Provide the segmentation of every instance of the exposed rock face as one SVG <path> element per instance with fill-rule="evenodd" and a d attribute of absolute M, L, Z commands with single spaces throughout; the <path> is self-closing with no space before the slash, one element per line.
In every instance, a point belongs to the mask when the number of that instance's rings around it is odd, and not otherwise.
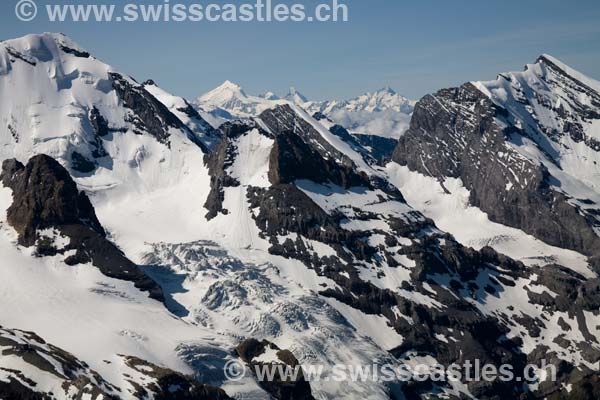
<path fill-rule="evenodd" d="M 297 179 L 305 179 L 320 183 L 330 182 L 345 188 L 356 186 L 369 185 L 367 177 L 355 173 L 351 166 L 345 165 L 340 165 L 332 159 L 325 159 L 316 151 L 308 145 L 297 135 L 289 130 L 275 136 L 275 144 L 269 162 L 269 180 L 273 185 L 291 183 Z"/>
<path fill-rule="evenodd" d="M 324 289 L 321 294 L 338 300 L 367 314 L 384 315 L 404 339 L 402 346 L 392 350 L 392 354 L 402 359 L 415 352 L 434 354 L 437 361 L 445 365 L 466 360 L 478 360 L 496 365 L 509 363 L 519 369 L 525 365 L 525 357 L 518 348 L 518 342 L 502 339 L 509 331 L 498 321 L 483 314 L 466 300 L 487 288 L 474 283 L 478 277 L 494 274 L 487 266 L 492 263 L 507 274 L 520 276 L 523 265 L 496 254 L 491 248 L 482 254 L 462 247 L 446 236 L 433 236 L 398 252 L 417 262 L 411 273 L 413 280 L 410 292 L 428 294 L 425 283 L 435 291 L 435 299 L 445 306 L 442 311 L 422 305 L 391 290 L 383 289 L 360 278 L 357 272 L 361 262 L 381 263 L 382 276 L 385 263 L 396 268 L 405 268 L 394 261 L 395 250 L 369 246 L 361 238 L 366 232 L 352 233 L 341 228 L 338 221 L 324 212 L 301 191 L 290 185 L 280 185 L 262 193 L 259 189 L 249 192 L 251 206 L 260 210 L 256 217 L 257 226 L 273 243 L 270 253 L 300 260 L 318 273 L 335 281 L 337 289 Z M 512 383 L 490 383 L 484 386 L 480 382 L 468 384 L 472 394 L 481 399 L 492 399 L 500 395 L 511 395 L 515 389 Z M 431 221 L 422 220 L 421 223 L 395 221 L 394 226 L 402 235 L 388 235 L 390 246 L 401 236 L 419 239 L 424 229 L 432 229 Z M 302 237 L 325 243 L 336 249 L 337 256 L 319 257 L 303 239 L 281 243 L 275 238 L 296 232 Z M 444 286 L 443 281 L 463 282 L 454 290 Z M 440 335 L 452 337 L 448 344 L 435 339 Z M 406 388 L 406 393 L 422 393 L 419 387 Z M 410 318 L 411 322 L 397 316 L 395 309 Z M 441 237 L 447 241 L 447 246 L 440 248 L 438 242 Z M 502 284 L 498 283 L 492 291 L 502 291 Z"/>
<path fill-rule="evenodd" d="M 370 151 L 370 155 L 379 163 L 383 165 L 392 158 L 393 152 L 399 142 L 395 139 L 387 138 L 375 135 L 361 134 L 355 134 L 354 136 L 363 147 Z"/>
<path fill-rule="evenodd" d="M 26 399 L 35 400 L 47 400 L 56 398 L 62 393 L 45 393 L 37 388 L 38 383 L 32 380 L 33 376 L 32 371 L 42 371 L 58 381 L 62 381 L 61 389 L 65 394 L 70 393 L 71 398 L 82 398 L 87 397 L 93 399 L 101 398 L 115 400 L 119 398 L 115 393 L 119 390 L 106 381 L 86 364 L 67 352 L 46 342 L 34 333 L 0 327 L 0 342 L 1 356 L 7 358 L 18 358 L 28 366 L 20 371 L 4 368 L 0 368 L 3 374 L 9 375 L 7 381 L 0 379 L 0 395 L 3 399 L 10 400 Z"/>
<path fill-rule="evenodd" d="M 270 130 L 275 135 L 279 135 L 288 133 L 292 133 L 300 137 L 303 141 L 311 146 L 313 150 L 319 152 L 324 159 L 330 159 L 335 160 L 340 164 L 349 167 L 353 165 L 352 161 L 344 154 L 338 150 L 326 140 L 323 137 L 312 125 L 302 118 L 288 105 L 274 107 L 267 110 L 260 114 L 259 118 Z"/>
<path fill-rule="evenodd" d="M 63 44 L 59 44 L 59 48 L 64 52 L 68 54 L 72 54 L 76 56 L 77 57 L 84 58 L 88 58 L 92 56 L 86 51 L 69 47 Z"/>
<path fill-rule="evenodd" d="M 211 191 L 204 206 L 209 210 L 207 218 L 212 219 L 220 212 L 226 215 L 228 211 L 222 208 L 223 196 L 223 188 L 239 186 L 239 182 L 227 172 L 235 159 L 237 152 L 235 145 L 236 139 L 255 129 L 259 131 L 261 135 L 271 138 L 275 141 L 269 157 L 269 181 L 274 185 L 286 184 L 298 179 L 305 179 L 323 183 L 333 183 L 346 188 L 354 186 L 370 186 L 369 178 L 363 174 L 356 173 L 353 167 L 353 163 L 344 155 L 341 163 L 338 158 L 330 158 L 326 159 L 303 139 L 291 130 L 275 131 L 270 128 L 270 132 L 265 131 L 260 125 L 251 121 L 226 123 L 221 126 L 222 140 L 213 152 L 209 153 L 205 158 L 211 177 Z M 294 121 L 300 121 L 300 117 L 295 114 L 289 107 L 285 106 L 277 109 L 267 111 L 263 118 L 268 121 L 275 117 L 273 113 L 278 112 Z M 308 137 L 322 137 L 306 122 L 305 130 L 310 133 Z"/>
<path fill-rule="evenodd" d="M 598 314 L 598 282 L 558 267 L 530 268 L 487 247 L 477 251 L 461 246 L 453 237 L 438 230 L 433 222 L 406 204 L 403 197 L 383 176 L 358 173 L 355 165 L 334 157 L 310 133 L 312 128 L 302 127 L 301 117 L 288 114 L 294 110 L 276 109 L 254 124 L 234 124 L 219 149 L 219 156 L 209 155 L 209 164 L 220 181 L 235 186 L 242 185 L 227 172 L 237 161 L 236 143 L 254 128 L 274 140 L 268 162 L 268 184 L 261 186 L 244 185 L 248 205 L 261 237 L 269 241 L 271 254 L 300 261 L 319 275 L 334 281 L 335 286 L 324 285 L 319 295 L 335 299 L 366 314 L 383 316 L 404 341 L 389 351 L 398 359 L 409 363 L 412 357 L 428 355 L 444 366 L 478 360 L 483 364 L 513 365 L 516 378 L 521 378 L 526 363 L 540 365 L 545 360 L 559 369 L 557 382 L 543 382 L 538 391 L 528 389 L 517 381 L 463 382 L 469 393 L 478 399 L 519 398 L 540 398 L 561 393 L 563 382 L 583 380 L 593 382 L 593 372 L 568 356 L 571 348 L 590 364 L 596 362 L 599 356 L 597 335 L 586 320 Z M 501 162 L 486 154 L 488 146 L 503 146 L 507 133 L 494 120 L 504 114 L 472 86 L 445 93 L 452 98 L 468 99 L 475 110 L 462 121 L 448 114 L 445 121 L 460 124 L 460 131 L 474 127 L 472 149 L 480 150 L 478 157 L 491 163 L 486 170 L 490 180 L 510 173 Z M 517 194 L 545 206 L 544 192 L 540 188 L 548 175 L 543 168 L 514 153 L 514 158 L 526 180 Z M 432 170 L 446 176 L 449 169 L 457 177 L 465 175 L 480 186 L 486 177 L 445 157 L 431 158 Z M 436 390 L 436 383 L 414 381 L 403 384 L 402 389 L 407 398 L 425 398 Z M 457 155 L 473 162 L 466 145 L 455 137 Z M 516 295 L 527 295 L 529 304 L 504 307 Z M 548 337 L 548 329 L 555 319 L 562 332 L 557 339 Z M 402 283 L 386 284 L 391 276 L 404 276 Z M 447 137 L 428 150 L 446 154 L 441 142 Z M 570 331 L 582 332 L 583 341 L 570 335 Z M 543 209 L 560 215 L 560 206 Z M 546 184 L 551 195 L 561 196 Z M 427 136 L 420 145 L 429 146 Z M 423 124 L 434 121 L 423 117 Z M 431 97 L 431 105 L 438 101 Z M 537 312 L 530 314 L 530 306 Z"/>
<path fill-rule="evenodd" d="M 46 394 L 37 392 L 28 387 L 13 377 L 9 377 L 6 381 L 0 381 L 0 395 L 3 399 L 10 400 L 50 400 L 53 398 Z M 18 373 L 18 370 L 13 372 Z"/>
<path fill-rule="evenodd" d="M 0 354 L 4 360 L 17 360 L 25 365 L 18 370 L 0 367 L 0 373 L 6 378 L 0 379 L 0 396 L 6 400 L 48 400 L 60 398 L 68 399 L 117 400 L 125 398 L 151 398 L 163 400 L 231 400 L 223 390 L 212 386 L 199 383 L 193 378 L 132 356 L 120 356 L 126 368 L 122 378 L 136 390 L 131 393 L 111 384 L 85 363 L 70 353 L 49 343 L 34 333 L 0 327 Z M 46 385 L 49 381 L 57 383 L 52 391 L 46 392 L 39 386 Z M 43 381 L 37 382 L 40 376 L 44 376 Z"/>
<path fill-rule="evenodd" d="M 295 379 L 291 376 L 282 376 L 275 366 L 281 365 L 284 368 L 289 367 L 291 371 L 300 364 L 295 356 L 288 350 L 281 350 L 276 345 L 265 340 L 261 341 L 254 339 L 247 339 L 238 345 L 236 352 L 241 359 L 254 371 L 254 369 L 268 366 L 273 367 L 276 372 L 272 381 L 267 380 L 259 381 L 259 384 L 270 394 L 275 398 L 279 400 L 313 400 L 310 384 L 306 380 L 301 370 Z M 260 357 L 265 355 L 268 351 L 275 353 L 275 359 L 261 362 Z"/>
<path fill-rule="evenodd" d="M 158 366 L 136 357 L 129 356 L 124 358 L 125 363 L 134 371 L 145 376 L 149 379 L 145 381 L 138 381 L 130 380 L 130 383 L 137 388 L 134 398 L 146 398 L 150 396 L 155 399 L 160 400 L 232 400 L 223 390 L 212 386 L 199 383 L 193 377 L 187 376 L 169 369 Z"/>
<path fill-rule="evenodd" d="M 71 152 L 71 167 L 78 172 L 87 173 L 94 171 L 96 168 L 96 164 L 88 159 L 76 151 Z"/>
<path fill-rule="evenodd" d="M 199 126 L 204 133 L 203 141 L 207 144 L 218 144 L 221 138 L 220 132 L 212 127 L 207 121 L 205 121 L 195 108 L 190 104 L 185 101 L 185 107 L 178 108 L 177 111 L 181 112 L 187 116 L 194 124 Z M 214 146 L 210 146 L 211 148 Z"/>
<path fill-rule="evenodd" d="M 509 120 L 509 111 L 496 105 L 473 84 L 468 83 L 458 88 L 441 90 L 435 94 L 426 96 L 416 104 L 409 131 L 401 137 L 392 157 L 394 161 L 415 171 L 442 179 L 446 177 L 461 178 L 464 185 L 470 192 L 470 202 L 487 213 L 491 220 L 520 229 L 558 247 L 572 249 L 588 255 L 597 254 L 600 250 L 600 240 L 593 228 L 598 222 L 579 206 L 570 202 L 570 198 L 553 187 L 553 179 L 545 165 L 533 161 L 523 156 L 509 144 L 528 134 L 513 124 L 500 123 Z"/>
<path fill-rule="evenodd" d="M 47 155 L 40 155 L 32 158 L 26 166 L 15 160 L 7 160 L 3 162 L 1 178 L 4 186 L 12 189 L 14 202 L 7 212 L 7 220 L 19 234 L 19 240 L 20 244 L 28 247 L 34 245 L 38 239 L 37 230 L 63 225 L 87 224 L 90 229 L 104 237 L 105 233 L 95 214 L 93 207 L 86 195 L 78 190 L 76 185 L 66 170 L 56 161 Z"/>
<path fill-rule="evenodd" d="M 164 144 L 169 144 L 169 129 L 172 128 L 186 130 L 185 125 L 160 102 L 155 98 L 141 85 L 135 85 L 119 74 L 115 73 L 111 73 L 113 88 L 126 107 L 132 110 L 131 121 L 138 129 L 141 132 L 146 131 L 156 138 L 160 142 Z"/>
<path fill-rule="evenodd" d="M 231 165 L 235 157 L 236 148 L 232 147 L 232 141 L 250 130 L 255 128 L 255 126 L 240 122 L 233 122 L 222 125 L 220 129 L 222 132 L 222 139 L 217 147 L 210 153 L 205 156 L 205 160 L 211 177 L 211 190 L 204 206 L 210 211 L 205 215 L 209 220 L 217 216 L 219 212 L 227 214 L 229 210 L 225 210 L 222 205 L 224 199 L 223 189 L 226 187 L 232 187 L 239 186 L 239 182 L 228 174 L 227 170 Z"/>
<path fill-rule="evenodd" d="M 95 107 L 90 110 L 89 115 L 90 122 L 97 136 L 104 137 L 109 133 L 109 128 L 108 123 L 105 118 L 101 115 L 100 111 Z"/>
<path fill-rule="evenodd" d="M 90 262 L 101 270 L 107 276 L 134 282 L 138 288 L 149 292 L 152 298 L 163 300 L 162 290 L 156 283 L 142 272 L 140 268 L 129 260 L 116 246 L 106 239 L 106 234 L 96 215 L 93 207 L 85 193 L 79 191 L 75 183 L 66 170 L 57 161 L 46 155 L 39 155 L 31 158 L 26 166 L 15 160 L 4 160 L 0 179 L 4 186 L 13 190 L 13 203 L 7 211 L 7 221 L 19 234 L 19 244 L 28 247 L 35 246 L 39 256 L 62 254 L 76 251 L 64 261 L 70 265 Z M 46 232 L 54 230 L 56 234 L 69 238 L 69 244 L 62 247 L 54 242 L 55 238 Z"/>
<path fill-rule="evenodd" d="M 384 315 L 390 323 L 405 339 L 403 346 L 393 350 L 393 354 L 401 358 L 412 352 L 434 351 L 438 361 L 447 365 L 462 359 L 477 359 L 496 364 L 509 361 L 516 366 L 523 366 L 525 359 L 516 342 L 501 340 L 508 330 L 494 319 L 482 314 L 462 296 L 469 298 L 476 291 L 485 289 L 474 282 L 481 274 L 490 274 L 488 264 L 493 264 L 518 276 L 523 266 L 497 254 L 491 248 L 482 254 L 464 248 L 442 233 L 429 236 L 423 232 L 436 232 L 435 225 L 417 212 L 408 210 L 402 216 L 392 217 L 377 213 L 358 203 L 346 210 L 342 208 L 333 213 L 326 212 L 303 190 L 296 185 L 297 180 L 308 180 L 326 185 L 337 185 L 340 189 L 359 186 L 358 193 L 373 191 L 377 194 L 375 203 L 382 207 L 389 202 L 395 202 L 397 208 L 403 208 L 404 199 L 396 190 L 383 191 L 377 187 L 386 187 L 384 182 L 377 182 L 375 187 L 367 177 L 355 173 L 351 167 L 327 160 L 301 137 L 289 131 L 273 132 L 275 139 L 269 163 L 270 188 L 249 187 L 247 192 L 250 209 L 255 210 L 254 217 L 262 236 L 271 241 L 270 253 L 299 260 L 319 274 L 334 280 L 337 285 L 336 289 L 323 289 L 321 295 L 334 298 L 368 314 Z M 398 254 L 405 256 L 417 263 L 411 272 L 413 283 L 411 291 L 426 294 L 425 282 L 434 287 L 437 299 L 447 307 L 442 311 L 423 306 L 391 290 L 381 288 L 360 278 L 359 272 L 364 262 L 375 266 L 383 277 L 387 268 L 406 268 L 397 261 Z M 343 220 L 355 218 L 366 221 L 380 219 L 389 225 L 389 233 L 383 229 L 374 231 L 349 231 L 342 227 Z M 508 395 L 514 391 L 512 384 L 494 384 L 470 388 L 481 398 L 489 398 L 502 393 Z M 453 279 L 466 283 L 455 291 L 464 290 L 458 297 L 451 290 L 432 280 L 432 276 L 438 276 L 440 281 Z M 334 250 L 335 255 L 323 256 L 313 250 L 310 240 L 325 244 Z M 369 244 L 368 237 L 382 234 L 388 246 L 376 246 Z M 435 339 L 435 335 L 449 335 L 456 341 L 451 344 L 441 343 Z M 403 237 L 414 241 L 412 246 L 398 247 L 398 240 Z M 395 309 L 414 320 L 412 324 L 396 316 Z M 342 176 L 354 177 L 350 185 Z M 295 241 L 289 238 L 291 233 L 299 235 Z M 448 244 L 442 248 L 439 244 L 440 239 Z M 415 394 L 422 389 L 414 387 Z M 317 166 L 312 174 L 311 165 Z M 280 237 L 289 237 L 282 242 Z M 451 334 L 460 331 L 462 335 Z M 499 287 L 490 290 L 503 290 Z"/>
<path fill-rule="evenodd" d="M 329 118 L 320 112 L 313 114 L 314 119 L 329 126 L 329 131 L 343 140 L 351 146 L 356 152 L 360 153 L 369 164 L 375 164 L 383 165 L 391 159 L 394 150 L 398 143 L 396 139 L 384 137 L 366 133 L 351 133 L 344 127 L 335 123 Z"/>

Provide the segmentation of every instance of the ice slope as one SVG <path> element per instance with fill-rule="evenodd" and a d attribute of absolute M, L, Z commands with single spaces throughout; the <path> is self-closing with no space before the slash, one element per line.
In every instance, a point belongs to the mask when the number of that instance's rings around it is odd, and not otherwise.
<path fill-rule="evenodd" d="M 332 366 L 336 364 L 369 365 L 375 359 L 387 359 L 392 362 L 384 349 L 395 346 L 401 338 L 390 329 L 381 317 L 365 315 L 339 303 L 321 298 L 315 292 L 319 287 L 314 280 L 316 275 L 306 270 L 302 264 L 271 258 L 271 262 L 259 264 L 242 263 L 239 259 L 229 256 L 216 243 L 202 241 L 193 243 L 169 244 L 158 244 L 146 255 L 145 264 L 158 265 L 149 270 L 154 278 L 163 282 L 182 282 L 172 299 L 186 308 L 190 313 L 182 319 L 212 331 L 216 335 L 225 336 L 266 338 L 281 348 L 290 349 L 302 364 L 309 365 L 325 365 L 322 380 L 311 384 L 315 398 L 383 398 L 387 395 L 385 385 L 375 382 L 350 382 L 346 385 L 335 384 L 332 378 Z M 234 384 L 224 385 L 226 391 L 238 390 Z"/>
<path fill-rule="evenodd" d="M 208 124 L 211 117 L 208 113 L 198 113 L 194 107 L 185 99 L 174 95 L 167 92 L 158 86 L 152 81 L 148 81 L 144 83 L 144 88 L 162 103 L 188 127 L 200 141 L 208 147 L 213 148 L 218 142 L 220 137 L 217 131 L 214 129 L 219 127 Z"/>
<path fill-rule="evenodd" d="M 18 39 L 2 42 L 0 46 L 0 92 L 3 96 L 0 106 L 0 136 L 1 144 L 0 155 L 2 159 L 15 157 L 22 161 L 33 152 L 44 152 L 59 159 L 68 160 L 67 150 L 85 146 L 85 142 L 91 140 L 91 126 L 87 126 L 82 123 L 94 105 L 104 114 L 109 115 L 113 121 L 125 121 L 125 110 L 119 106 L 117 97 L 111 93 L 111 83 L 108 76 L 111 67 L 92 58 L 77 57 L 61 50 L 61 46 L 80 51 L 79 47 L 62 35 L 46 34 L 42 35 L 31 35 Z M 125 122 L 114 128 L 125 128 Z"/>
<path fill-rule="evenodd" d="M 89 194 L 99 213 L 104 217 L 121 218 L 123 232 L 145 231 L 153 239 L 173 237 L 178 240 L 198 206 L 194 202 L 207 193 L 208 177 L 203 160 L 203 151 L 189 138 L 190 130 L 168 127 L 169 143 L 162 143 L 147 132 L 140 132 L 135 122 L 138 117 L 133 110 L 126 107 L 113 88 L 109 74 L 113 68 L 91 56 L 65 36 L 58 34 L 41 34 L 3 42 L 0 45 L 0 143 L 0 160 L 14 157 L 25 163 L 32 154 L 45 153 L 55 158 L 68 168 L 80 187 Z M 72 156 L 73 150 L 93 160 L 90 154 L 100 146 L 104 153 L 97 159 L 98 165 L 92 172 L 82 173 L 73 168 Z M 184 118 L 185 114 L 177 110 L 184 100 L 168 94 L 152 84 L 149 89 Z M 108 132 L 100 138 L 90 122 L 89 113 L 94 107 L 106 122 Z M 141 215 L 149 221 L 157 221 L 153 231 L 147 231 L 145 223 L 130 223 L 134 215 Z M 204 128 L 201 120 L 192 121 L 184 119 L 197 134 Z M 172 205 L 173 199 L 182 199 L 178 208 Z M 137 85 L 132 79 L 124 78 L 133 85 Z"/>

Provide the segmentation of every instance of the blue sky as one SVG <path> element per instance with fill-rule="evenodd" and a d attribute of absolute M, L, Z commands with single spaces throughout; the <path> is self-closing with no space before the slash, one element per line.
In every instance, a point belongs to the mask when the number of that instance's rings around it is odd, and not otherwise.
<path fill-rule="evenodd" d="M 291 84 L 311 99 L 346 98 L 389 85 L 405 96 L 417 99 L 424 94 L 470 80 L 493 79 L 497 73 L 509 70 L 521 70 L 524 64 L 532 62 L 542 53 L 549 53 L 596 79 L 600 76 L 600 0 L 567 1 L 563 0 L 418 0 L 346 0 L 350 13 L 350 21 L 345 23 L 109 23 L 50 23 L 40 18 L 28 23 L 18 21 L 14 14 L 15 0 L 3 0 L 0 5 L 0 39 L 7 39 L 35 32 L 52 31 L 65 33 L 102 60 L 142 81 L 150 77 L 167 90 L 192 99 L 228 79 L 241 84 L 249 94 L 269 90 L 284 94 Z M 282 0 L 315 5 L 316 0 Z M 38 0 L 40 7 L 50 0 Z M 160 4 L 163 0 L 145 1 Z"/>

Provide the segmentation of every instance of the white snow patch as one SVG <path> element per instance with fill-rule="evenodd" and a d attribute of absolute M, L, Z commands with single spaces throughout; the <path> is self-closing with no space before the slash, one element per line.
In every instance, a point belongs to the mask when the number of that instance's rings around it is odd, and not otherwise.
<path fill-rule="evenodd" d="M 530 265 L 546 265 L 550 259 L 589 277 L 594 276 L 588 265 L 586 257 L 576 252 L 551 246 L 519 230 L 496 223 L 490 221 L 487 215 L 478 208 L 469 205 L 469 191 L 464 187 L 459 179 L 448 178 L 443 182 L 444 186 L 450 193 L 446 192 L 435 178 L 425 176 L 394 163 L 389 163 L 386 168 L 391 182 L 399 188 L 409 203 L 435 221 L 436 225 L 442 230 L 450 233 L 461 243 L 466 246 L 480 249 L 485 246 L 490 246 L 497 251 Z"/>

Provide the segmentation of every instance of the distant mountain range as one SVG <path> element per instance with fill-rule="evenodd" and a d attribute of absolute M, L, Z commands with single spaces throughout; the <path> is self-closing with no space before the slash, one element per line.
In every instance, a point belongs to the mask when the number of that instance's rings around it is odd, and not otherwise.
<path fill-rule="evenodd" d="M 310 101 L 293 87 L 285 97 L 279 97 L 270 91 L 258 96 L 248 96 L 239 85 L 226 81 L 219 87 L 201 96 L 194 102 L 200 110 L 209 113 L 208 119 L 216 125 L 235 118 L 250 118 L 271 107 L 288 102 L 299 105 L 312 114 L 321 113 L 333 121 L 343 126 L 353 133 L 374 135 L 392 139 L 396 139 L 407 130 L 415 102 L 407 99 L 398 94 L 388 87 L 372 93 L 367 93 L 353 99 L 341 101 L 336 100 L 320 101 Z"/>

